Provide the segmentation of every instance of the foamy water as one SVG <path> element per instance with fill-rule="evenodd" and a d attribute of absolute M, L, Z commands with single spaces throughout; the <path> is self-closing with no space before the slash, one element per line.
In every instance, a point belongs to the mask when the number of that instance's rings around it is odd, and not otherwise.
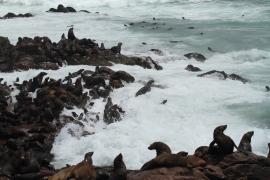
<path fill-rule="evenodd" d="M 0 36 L 8 36 L 12 43 L 16 43 L 18 36 L 47 36 L 58 42 L 62 33 L 67 31 L 67 26 L 73 24 L 75 28 L 75 34 L 80 38 L 86 37 L 96 39 L 99 43 L 104 42 L 106 47 L 110 47 L 120 41 L 124 43 L 123 54 L 143 56 L 150 56 L 159 62 L 165 69 L 161 71 L 147 70 L 134 66 L 114 65 L 113 70 L 124 70 L 133 75 L 136 79 L 135 83 L 125 85 L 125 87 L 114 91 L 111 95 L 113 102 L 119 104 L 126 112 L 122 121 L 107 126 L 101 121 L 97 123 L 85 122 L 85 129 L 73 124 L 68 124 L 57 137 L 52 151 L 55 155 L 54 164 L 59 167 L 79 162 L 85 152 L 94 151 L 94 165 L 110 165 L 117 154 L 122 153 L 128 168 L 135 169 L 140 168 L 144 162 L 153 157 L 154 153 L 147 149 L 148 145 L 154 141 L 163 141 L 169 144 L 174 152 L 184 150 L 192 153 L 199 145 L 208 145 L 212 138 L 212 132 L 215 127 L 222 124 L 228 124 L 227 132 L 238 144 L 242 135 L 249 130 L 254 130 L 255 134 L 252 143 L 255 153 L 266 154 L 267 150 L 267 144 L 270 140 L 270 95 L 264 91 L 264 85 L 270 85 L 270 50 L 270 37 L 269 33 L 270 23 L 270 10 L 269 1 L 260 1 L 180 0 L 82 0 L 77 1 L 69 0 L 0 0 L 0 16 L 10 11 L 18 13 L 34 12 L 35 17 L 26 19 L 16 19 L 0 21 Z M 196 73 L 187 72 L 183 69 L 190 63 L 201 68 L 203 72 L 215 69 L 238 74 L 249 79 L 250 83 L 246 84 L 236 81 L 228 80 L 224 81 L 211 78 L 198 78 Z M 60 3 L 73 6 L 77 9 L 86 9 L 92 12 L 100 11 L 100 14 L 87 14 L 83 13 L 71 14 L 56 14 L 44 13 L 51 7 L 55 7 Z M 31 78 L 38 74 L 40 70 L 32 70 L 24 72 L 16 72 L 16 75 L 2 72 L 0 76 L 12 83 L 18 75 L 22 80 Z M 149 79 L 153 79 L 164 88 L 152 88 L 151 93 L 135 98 L 136 91 Z M 95 69 L 90 66 L 71 66 L 64 67 L 57 71 L 47 71 L 51 77 L 60 78 L 81 68 L 88 69 Z M 203 63 L 184 59 L 183 54 L 194 51 L 201 52 L 207 57 L 207 61 Z M 90 114 L 87 119 L 98 114 L 102 118 L 105 102 L 96 99 L 94 107 L 88 107 Z M 70 127 L 78 134 L 84 130 L 96 133 L 86 137 L 72 137 L 67 131 Z M 148 51 L 152 48 L 157 48 L 163 50 L 163 55 L 159 56 Z M 148 22 L 144 26 L 135 23 L 141 21 Z M 216 52 L 208 52 L 207 47 L 213 48 Z M 164 99 L 168 100 L 167 105 L 160 104 Z M 123 26 L 135 21 L 134 26 Z M 62 114 L 70 114 L 66 109 Z M 142 42 L 148 43 L 143 47 Z M 187 29 L 192 26 L 196 29 Z M 183 15 L 187 20 L 182 20 Z M 153 21 L 154 16 L 157 20 Z"/>

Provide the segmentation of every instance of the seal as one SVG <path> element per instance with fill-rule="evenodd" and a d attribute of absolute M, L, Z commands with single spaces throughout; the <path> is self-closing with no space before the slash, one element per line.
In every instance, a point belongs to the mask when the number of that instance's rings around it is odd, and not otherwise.
<path fill-rule="evenodd" d="M 254 131 L 250 131 L 246 133 L 245 133 L 242 138 L 239 144 L 238 149 L 239 151 L 248 152 L 252 152 L 251 141 L 252 136 L 254 135 Z"/>
<path fill-rule="evenodd" d="M 120 41 L 117 46 L 112 47 L 111 50 L 114 54 L 121 54 L 121 48 L 122 44 Z"/>
<path fill-rule="evenodd" d="M 146 85 L 140 89 L 139 90 L 136 94 L 135 96 L 138 97 L 136 96 L 142 95 L 146 93 L 151 91 L 151 87 L 154 82 L 154 80 L 149 80 L 151 81 L 148 81 Z"/>
<path fill-rule="evenodd" d="M 87 180 L 96 180 L 96 172 L 94 166 L 93 168 L 92 158 L 93 152 L 90 152 L 86 153 L 83 161 L 78 164 L 73 168 L 70 176 L 69 179 L 76 178 L 74 179 Z"/>
<path fill-rule="evenodd" d="M 227 128 L 227 125 L 223 125 L 215 128 L 213 135 L 213 141 L 210 143 L 208 152 L 211 154 L 216 154 L 216 153 L 221 155 L 225 155 L 230 154 L 233 152 L 235 146 L 237 148 L 233 140 L 228 136 L 224 134 L 224 132 Z M 217 146 L 214 145 L 217 144 Z"/>
<path fill-rule="evenodd" d="M 270 87 L 269 86 L 265 86 L 266 92 L 269 92 L 270 91 Z"/>
<path fill-rule="evenodd" d="M 114 160 L 114 166 L 112 175 L 109 180 L 126 180 L 127 178 L 127 169 L 125 163 L 124 163 L 122 154 L 120 153 Z"/>
<path fill-rule="evenodd" d="M 73 27 L 71 27 L 68 32 L 68 39 L 71 40 L 75 40 L 76 38 L 73 31 Z"/>
<path fill-rule="evenodd" d="M 162 142 L 155 142 L 151 144 L 148 148 L 150 150 L 156 150 L 156 156 L 158 156 L 164 153 L 172 154 L 170 153 L 172 153 L 170 147 L 166 144 Z"/>
<path fill-rule="evenodd" d="M 64 168 L 54 175 L 50 177 L 49 176 L 49 180 L 65 180 L 75 178 L 73 179 L 88 180 L 95 180 L 96 178 L 96 173 L 95 169 L 92 164 L 92 158 L 93 152 L 89 152 L 85 154 L 84 160 L 76 165 L 72 166 L 67 166 L 69 167 Z"/>
<path fill-rule="evenodd" d="M 149 161 L 144 164 L 141 168 L 142 171 L 158 168 L 163 167 L 172 167 L 179 166 L 186 167 L 187 165 L 187 157 L 185 157 L 181 155 L 177 154 L 172 154 L 164 153 L 160 155 Z"/>

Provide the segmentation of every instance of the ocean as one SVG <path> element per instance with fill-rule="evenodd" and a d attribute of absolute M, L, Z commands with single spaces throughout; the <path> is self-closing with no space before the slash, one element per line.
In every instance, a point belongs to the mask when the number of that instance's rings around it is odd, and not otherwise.
<path fill-rule="evenodd" d="M 113 102 L 119 104 L 126 112 L 122 121 L 107 126 L 101 121 L 95 123 L 91 121 L 84 122 L 84 129 L 74 124 L 67 124 L 56 138 L 52 151 L 55 155 L 54 162 L 56 168 L 79 162 L 85 152 L 94 151 L 93 161 L 95 165 L 110 165 L 117 154 L 122 153 L 128 169 L 139 169 L 143 163 L 154 156 L 154 152 L 147 150 L 148 145 L 155 141 L 163 141 L 170 145 L 173 152 L 188 151 L 191 155 L 199 145 L 207 145 L 211 142 L 213 129 L 218 125 L 227 124 L 228 128 L 225 132 L 238 144 L 243 134 L 251 130 L 255 131 L 252 143 L 254 152 L 264 155 L 268 152 L 267 144 L 270 140 L 270 93 L 265 92 L 265 86 L 270 84 L 270 0 L 75 0 L 0 0 L 0 17 L 8 12 L 21 13 L 34 13 L 34 18 L 21 18 L 4 20 L 0 20 L 0 36 L 8 37 L 14 45 L 19 37 L 47 36 L 54 41 L 59 41 L 62 34 L 68 30 L 67 26 L 74 25 L 74 32 L 77 37 L 94 39 L 99 43 L 103 42 L 107 48 L 115 45 L 119 42 L 123 42 L 122 54 L 138 56 L 150 56 L 163 66 L 163 71 L 147 70 L 137 66 L 114 65 L 111 69 L 127 71 L 136 78 L 135 83 L 126 84 L 124 88 L 115 90 L 111 95 Z M 184 69 L 189 63 L 199 67 L 205 72 L 212 70 L 218 70 L 238 74 L 248 79 L 249 83 L 244 84 L 238 81 L 196 77 L 198 73 L 189 72 Z M 0 76 L 12 83 L 18 75 L 21 79 L 28 79 L 38 74 L 42 70 L 30 70 L 25 72 L 0 73 Z M 86 10 L 92 12 L 88 14 L 82 12 L 65 14 L 59 13 L 55 14 L 45 12 L 52 7 L 56 8 L 58 4 Z M 66 66 L 56 71 L 46 71 L 53 77 L 59 78 L 81 68 L 88 69 L 95 69 L 90 66 Z M 161 88 L 153 87 L 151 93 L 135 98 L 135 93 L 144 83 L 152 78 Z M 88 109 L 91 113 L 89 117 L 99 114 L 102 118 L 105 102 L 101 100 L 95 100 L 95 106 Z M 208 58 L 204 63 L 186 59 L 183 55 L 190 52 L 200 52 Z M 84 137 L 72 137 L 68 132 L 69 127 L 76 132 L 87 130 L 95 134 Z M 150 49 L 161 49 L 162 54 L 155 54 Z M 166 105 L 160 104 L 164 99 L 168 100 Z M 72 113 L 66 110 L 62 114 Z M 214 52 L 208 50 L 209 46 Z"/>

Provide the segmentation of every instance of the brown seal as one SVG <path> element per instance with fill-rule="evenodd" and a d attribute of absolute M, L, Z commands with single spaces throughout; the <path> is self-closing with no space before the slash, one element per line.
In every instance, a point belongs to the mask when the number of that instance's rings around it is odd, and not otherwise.
<path fill-rule="evenodd" d="M 164 153 L 160 155 L 151 160 L 144 164 L 141 168 L 142 171 L 147 170 L 163 167 L 172 167 L 179 166 L 186 167 L 187 165 L 187 157 L 185 157 L 181 155 L 177 154 L 172 154 Z"/>
<path fill-rule="evenodd" d="M 237 148 L 233 140 L 228 136 L 224 134 L 225 129 L 226 131 L 227 125 L 223 125 L 215 128 L 213 135 L 213 141 L 210 143 L 208 152 L 211 154 L 218 154 L 222 155 L 231 154 L 233 151 L 235 146 Z M 217 144 L 216 146 L 214 145 Z"/>
<path fill-rule="evenodd" d="M 51 177 L 49 177 L 49 180 L 65 180 L 75 178 L 73 179 L 88 180 L 95 180 L 96 178 L 96 173 L 95 169 L 92 164 L 92 158 L 93 152 L 90 152 L 86 153 L 83 161 L 78 164 L 77 165 L 68 167 L 61 170 L 57 173 Z"/>
<path fill-rule="evenodd" d="M 245 133 L 242 138 L 239 144 L 238 149 L 239 151 L 248 152 L 252 152 L 251 141 L 252 136 L 254 135 L 254 131 L 250 131 L 246 133 Z"/>
<path fill-rule="evenodd" d="M 92 158 L 93 152 L 90 152 L 86 153 L 83 161 L 75 166 L 72 170 L 71 174 L 69 178 L 73 178 L 83 180 L 95 180 L 96 178 L 96 172 L 94 166 L 93 168 Z"/>
<path fill-rule="evenodd" d="M 125 163 L 124 163 L 122 154 L 120 153 L 114 160 L 114 166 L 112 175 L 110 179 L 111 180 L 126 180 L 127 176 L 127 169 Z"/>
<path fill-rule="evenodd" d="M 156 150 L 156 156 L 158 156 L 162 154 L 162 153 L 166 153 L 170 154 L 172 153 L 170 147 L 166 144 L 162 142 L 155 142 L 151 144 L 148 148 L 150 150 Z"/>

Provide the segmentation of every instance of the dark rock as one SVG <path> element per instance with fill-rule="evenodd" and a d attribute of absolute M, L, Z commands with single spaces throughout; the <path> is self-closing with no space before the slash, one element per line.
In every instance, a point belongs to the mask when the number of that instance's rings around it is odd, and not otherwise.
<path fill-rule="evenodd" d="M 128 83 L 131 83 L 135 81 L 135 78 L 131 75 L 128 73 L 124 71 L 116 71 L 118 72 L 114 72 L 111 76 L 111 80 L 122 80 Z"/>
<path fill-rule="evenodd" d="M 245 84 L 246 82 L 247 84 L 248 80 L 236 74 L 231 74 L 227 77 L 230 79 L 240 81 Z"/>
<path fill-rule="evenodd" d="M 124 112 L 119 106 L 115 104 L 113 105 L 111 98 L 109 97 L 107 101 L 107 103 L 104 110 L 104 115 L 103 119 L 106 124 L 110 124 L 121 120 L 121 114 L 125 113 Z"/>
<path fill-rule="evenodd" d="M 195 72 L 201 71 L 201 69 L 192 65 L 188 65 L 185 69 L 188 71 Z"/>
<path fill-rule="evenodd" d="M 183 55 L 187 58 L 190 59 L 194 59 L 198 61 L 203 62 L 206 60 L 205 56 L 204 56 L 201 54 L 194 52 L 195 53 L 190 53 Z"/>
<path fill-rule="evenodd" d="M 5 19 L 20 18 L 26 18 L 33 17 L 33 15 L 31 13 L 21 14 L 16 15 L 16 14 L 10 12 L 8 13 L 1 18 L 0 19 Z"/>
<path fill-rule="evenodd" d="M 228 75 L 223 71 L 211 70 L 213 71 L 211 71 L 198 75 L 198 77 L 204 77 L 211 76 L 216 77 L 220 79 L 225 80 L 227 79 Z"/>

